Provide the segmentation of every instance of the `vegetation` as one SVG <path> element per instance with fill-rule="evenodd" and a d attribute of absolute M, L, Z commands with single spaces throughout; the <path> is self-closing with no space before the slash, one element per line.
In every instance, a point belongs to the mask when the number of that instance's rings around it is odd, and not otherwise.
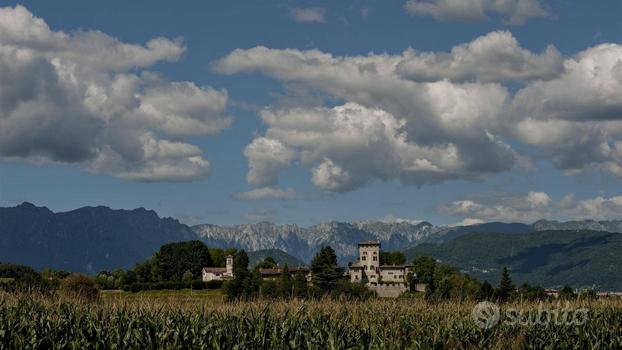
<path fill-rule="evenodd" d="M 406 263 L 406 258 L 403 252 L 399 251 L 381 251 L 379 257 L 380 266 L 381 265 L 402 265 Z"/>
<path fill-rule="evenodd" d="M 346 302 L 327 299 L 306 301 L 259 301 L 234 303 L 220 303 L 208 296 L 211 292 L 203 296 L 201 292 L 188 304 L 182 296 L 172 300 L 167 296 L 161 299 L 156 293 L 119 295 L 91 304 L 34 297 L 0 294 L 0 343 L 4 349 L 53 349 L 57 348 L 90 349 L 320 349 L 597 349 L 618 349 L 622 347 L 622 301 L 610 300 L 586 303 L 574 302 L 571 308 L 590 307 L 589 321 L 579 327 L 554 324 L 534 326 L 501 324 L 488 330 L 479 329 L 470 316 L 475 302 L 442 302 L 432 304 L 420 299 L 374 300 L 363 302 Z M 538 310 L 539 304 L 510 304 L 501 309 L 502 314 L 510 307 L 526 310 Z M 545 304 L 547 308 L 556 304 Z"/>
<path fill-rule="evenodd" d="M 79 274 L 72 274 L 62 280 L 60 286 L 59 290 L 64 297 L 74 298 L 90 302 L 95 301 L 99 298 L 99 288 L 93 279 L 85 275 Z"/>
<path fill-rule="evenodd" d="M 564 231 L 555 230 L 532 233 L 516 233 L 512 234 L 502 233 L 469 233 L 441 244 L 421 244 L 404 252 L 409 262 L 420 256 L 429 256 L 462 270 L 468 271 L 471 276 L 480 280 L 488 280 L 494 285 L 498 284 L 503 266 L 507 267 L 513 278 L 515 284 L 527 283 L 560 289 L 565 285 L 570 285 L 576 288 L 590 288 L 595 286 L 602 290 L 622 290 L 622 281 L 619 277 L 619 272 L 622 268 L 622 262 L 617 253 L 622 250 L 622 234 L 608 232 L 573 230 Z"/>
<path fill-rule="evenodd" d="M 153 273 L 156 280 L 162 281 L 181 280 L 183 276 L 186 272 L 190 272 L 194 276 L 200 276 L 202 268 L 208 266 L 213 266 L 212 261 L 208 247 L 202 242 L 197 240 L 166 244 L 162 246 L 153 258 Z"/>
<path fill-rule="evenodd" d="M 326 294 L 332 291 L 336 285 L 338 280 L 342 279 L 343 273 L 343 269 L 339 267 L 334 250 L 329 245 L 321 248 L 314 258 L 311 263 L 312 283 L 314 288 L 317 289 L 317 293 L 322 294 Z"/>

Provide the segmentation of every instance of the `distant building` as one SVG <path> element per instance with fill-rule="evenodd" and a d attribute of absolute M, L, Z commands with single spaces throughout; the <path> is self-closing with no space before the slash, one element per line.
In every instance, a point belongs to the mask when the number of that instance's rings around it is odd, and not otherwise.
<path fill-rule="evenodd" d="M 377 241 L 366 241 L 358 244 L 359 250 L 359 256 L 358 260 L 350 265 L 350 278 L 351 282 L 365 283 L 369 287 L 373 287 L 381 285 L 404 287 L 408 287 L 408 281 L 407 276 L 412 270 L 412 265 L 380 265 L 380 250 L 381 244 Z"/>
<path fill-rule="evenodd" d="M 205 282 L 216 280 L 226 280 L 234 278 L 233 265 L 233 256 L 229 254 L 226 258 L 226 267 L 204 267 L 202 270 L 202 280 Z M 267 280 L 276 279 L 281 275 L 282 267 L 277 267 L 275 268 L 261 268 L 259 269 L 262 279 Z M 308 281 L 310 280 L 310 270 L 305 267 L 290 267 L 288 270 L 289 274 L 292 275 L 299 272 L 303 273 Z"/>
<path fill-rule="evenodd" d="M 233 269 L 233 256 L 229 254 L 226 258 L 226 267 L 204 267 L 202 270 L 202 280 L 205 282 L 216 280 L 225 280 L 234 278 Z"/>
<path fill-rule="evenodd" d="M 259 272 L 263 280 L 274 280 L 280 277 L 282 271 L 282 267 L 277 267 L 275 268 L 259 268 Z M 291 275 L 301 272 L 304 274 L 307 281 L 310 281 L 311 276 L 309 268 L 303 267 L 290 267 L 287 272 Z"/>

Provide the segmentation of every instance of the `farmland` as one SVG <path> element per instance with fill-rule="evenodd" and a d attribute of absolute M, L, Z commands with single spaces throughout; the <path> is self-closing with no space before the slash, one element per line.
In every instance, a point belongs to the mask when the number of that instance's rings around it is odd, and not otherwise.
<path fill-rule="evenodd" d="M 589 310 L 587 322 L 581 325 L 510 325 L 502 323 L 488 330 L 479 328 L 472 320 L 471 313 L 475 302 L 462 301 L 431 303 L 415 298 L 391 300 L 374 299 L 363 302 L 323 300 L 263 301 L 224 303 L 218 291 L 186 291 L 171 292 L 162 291 L 138 293 L 104 293 L 95 303 L 28 295 L 0 294 L 0 348 L 5 349 L 89 349 L 139 348 L 144 349 L 202 349 L 425 349 L 541 349 L 584 349 L 588 348 L 617 349 L 622 347 L 622 302 L 614 299 L 576 301 L 566 306 L 573 308 L 583 307 Z M 516 303 L 503 306 L 501 312 L 511 307 L 522 310 L 536 310 L 544 305 Z M 560 306 L 553 302 L 543 306 L 552 308 Z"/>

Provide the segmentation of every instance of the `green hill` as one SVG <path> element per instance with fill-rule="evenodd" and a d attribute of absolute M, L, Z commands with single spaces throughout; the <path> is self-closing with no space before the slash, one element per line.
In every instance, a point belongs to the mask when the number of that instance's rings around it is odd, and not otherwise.
<path fill-rule="evenodd" d="M 425 255 L 431 256 L 443 262 L 457 267 L 476 278 L 497 283 L 503 267 L 507 265 L 516 284 L 526 282 L 547 287 L 559 287 L 567 285 L 577 288 L 594 287 L 600 290 L 622 290 L 622 260 L 619 255 L 622 250 L 622 233 L 580 230 L 574 231 L 543 231 L 519 234 L 471 233 L 440 244 L 424 244 L 408 249 L 405 253 L 410 262 L 415 256 Z"/>

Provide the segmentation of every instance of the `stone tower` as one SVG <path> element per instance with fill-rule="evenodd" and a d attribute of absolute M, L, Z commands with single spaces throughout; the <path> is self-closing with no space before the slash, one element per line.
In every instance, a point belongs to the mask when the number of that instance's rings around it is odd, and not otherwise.
<path fill-rule="evenodd" d="M 233 256 L 231 255 L 227 255 L 226 258 L 226 270 L 225 274 L 228 276 L 233 276 Z"/>
<path fill-rule="evenodd" d="M 368 241 L 359 243 L 359 263 L 363 268 L 363 272 L 366 277 L 370 283 L 377 283 L 379 274 L 380 243 L 377 241 Z"/>

